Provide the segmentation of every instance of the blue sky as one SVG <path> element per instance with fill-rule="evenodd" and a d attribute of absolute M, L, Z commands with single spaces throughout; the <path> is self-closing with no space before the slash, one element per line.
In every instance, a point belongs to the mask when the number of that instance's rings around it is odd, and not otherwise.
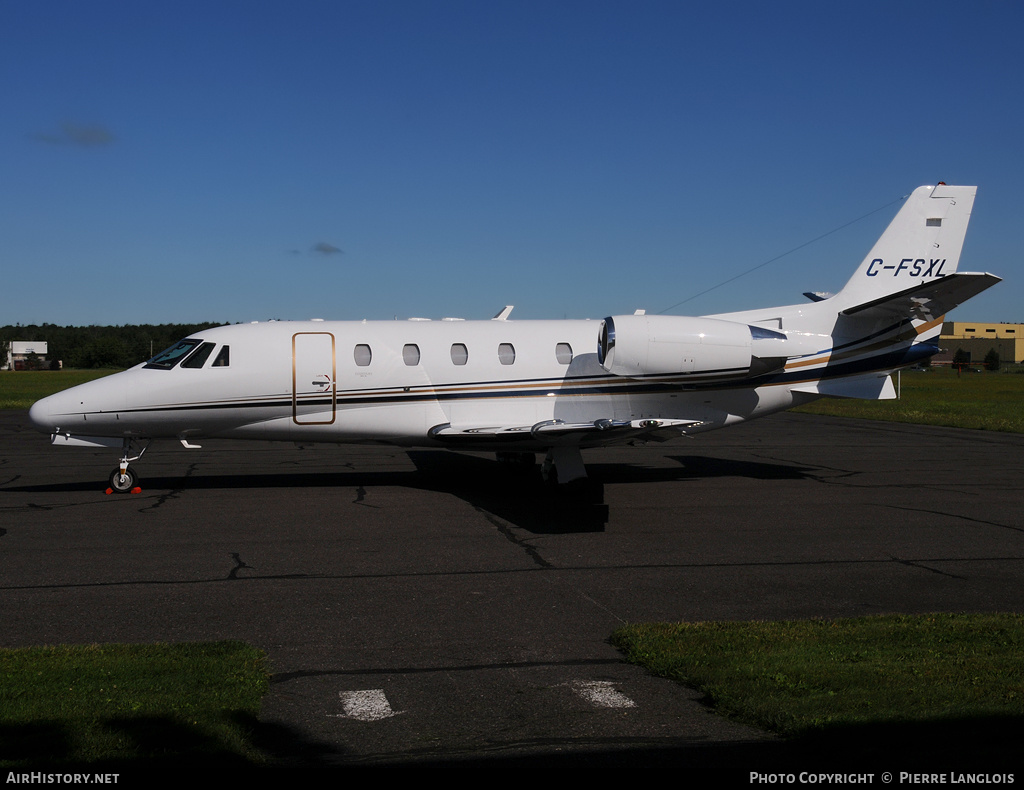
<path fill-rule="evenodd" d="M 700 314 L 800 302 L 802 291 L 840 288 L 914 186 L 942 181 L 980 186 L 960 270 L 992 271 L 1005 281 L 952 315 L 961 320 L 1024 321 L 1019 233 L 1024 169 L 1024 4 L 1008 2 L 532 2 L 309 2 L 28 2 L 0 0 L 0 265 L 4 271 L 0 323 L 110 324 L 322 318 L 491 317 L 507 304 L 517 305 L 512 318 L 598 318 L 635 309 Z M 702 292 L 866 214 L 865 218 L 721 288 Z"/>

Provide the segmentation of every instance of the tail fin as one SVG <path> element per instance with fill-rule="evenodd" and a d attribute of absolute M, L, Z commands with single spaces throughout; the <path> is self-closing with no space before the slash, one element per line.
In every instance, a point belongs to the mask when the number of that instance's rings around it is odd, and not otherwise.
<path fill-rule="evenodd" d="M 800 390 L 821 395 L 864 398 L 896 397 L 887 373 L 929 357 L 939 350 L 937 343 L 945 313 L 1000 281 L 998 277 L 985 273 L 956 272 L 975 195 L 976 187 L 938 185 L 916 189 L 844 288 L 837 295 L 822 303 L 838 308 L 837 320 L 831 332 L 834 343 L 824 367 L 828 373 Z"/>
<path fill-rule="evenodd" d="M 922 186 L 913 191 L 902 208 L 842 290 L 829 302 L 845 311 L 909 290 L 954 273 L 958 264 L 976 192 L 975 186 L 949 186 L 940 183 L 936 186 Z"/>

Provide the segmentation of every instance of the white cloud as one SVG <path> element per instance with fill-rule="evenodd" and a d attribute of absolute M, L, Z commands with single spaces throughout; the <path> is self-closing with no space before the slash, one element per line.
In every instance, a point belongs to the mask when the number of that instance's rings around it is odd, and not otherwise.
<path fill-rule="evenodd" d="M 37 133 L 32 135 L 32 139 L 41 142 L 58 145 L 71 145 L 88 148 L 105 146 L 113 143 L 116 139 L 115 135 L 104 126 L 96 124 L 78 124 L 70 122 L 63 122 L 58 133 Z"/>

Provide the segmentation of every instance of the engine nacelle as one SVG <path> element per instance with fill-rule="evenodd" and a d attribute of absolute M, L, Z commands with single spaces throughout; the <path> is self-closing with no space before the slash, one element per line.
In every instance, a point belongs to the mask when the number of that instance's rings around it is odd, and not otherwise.
<path fill-rule="evenodd" d="M 787 337 L 782 333 L 731 321 L 710 318 L 649 315 L 612 316 L 604 320 L 599 341 L 598 357 L 603 369 L 615 375 L 637 379 L 668 377 L 697 381 L 727 381 L 745 379 L 780 370 L 784 367 L 786 357 L 775 356 Z M 756 343 L 773 348 L 773 356 L 757 356 Z"/>

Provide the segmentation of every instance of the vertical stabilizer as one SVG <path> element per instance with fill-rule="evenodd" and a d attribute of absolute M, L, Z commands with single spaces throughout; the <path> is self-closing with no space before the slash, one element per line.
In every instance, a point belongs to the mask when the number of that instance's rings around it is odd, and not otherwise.
<path fill-rule="evenodd" d="M 975 186 L 949 186 L 940 183 L 936 186 L 922 186 L 913 191 L 902 208 L 840 293 L 836 295 L 834 304 L 842 309 L 882 298 L 954 273 L 958 264 L 976 192 Z"/>

